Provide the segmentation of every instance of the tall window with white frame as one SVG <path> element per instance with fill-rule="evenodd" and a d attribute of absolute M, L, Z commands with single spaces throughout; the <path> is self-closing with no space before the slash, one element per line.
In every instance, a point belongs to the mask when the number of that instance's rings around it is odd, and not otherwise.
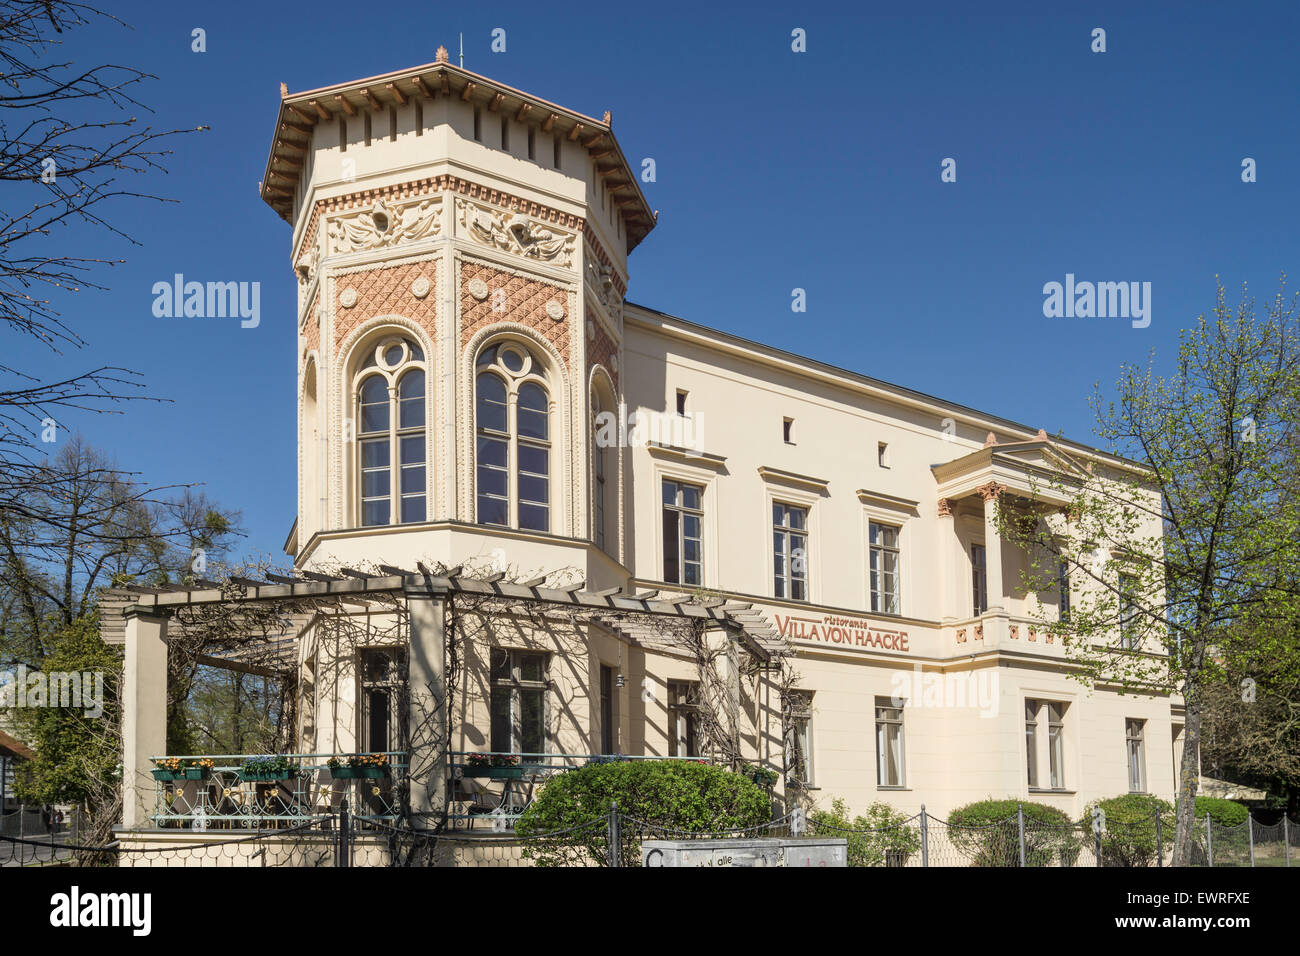
<path fill-rule="evenodd" d="M 871 521 L 869 525 L 869 584 L 871 609 L 874 613 L 901 614 L 899 528 Z"/>
<path fill-rule="evenodd" d="M 551 530 L 550 486 L 550 458 L 551 438 L 549 394 L 543 368 L 528 349 L 517 342 L 504 342 L 482 350 L 476 365 L 476 516 L 479 524 L 497 525 L 544 532 Z"/>
<path fill-rule="evenodd" d="M 1030 789 L 1042 789 L 1061 790 L 1065 789 L 1064 772 L 1064 742 L 1066 705 L 1060 702 L 1025 699 L 1025 730 L 1028 785 Z M 1047 741 L 1048 775 L 1046 781 L 1041 778 L 1039 766 L 1039 725 L 1046 719 Z"/>
<path fill-rule="evenodd" d="M 879 787 L 900 788 L 905 786 L 905 757 L 904 744 L 903 705 L 890 698 L 877 697 L 875 705 L 876 725 L 877 783 Z"/>
<path fill-rule="evenodd" d="M 1129 790 L 1134 793 L 1146 793 L 1144 738 L 1144 727 L 1145 721 L 1136 719 L 1126 719 L 1126 748 Z"/>
<path fill-rule="evenodd" d="M 700 748 L 698 723 L 700 706 L 700 690 L 698 682 L 686 681 L 669 681 L 667 685 L 668 695 L 667 709 L 669 757 L 698 757 Z"/>
<path fill-rule="evenodd" d="M 787 713 L 785 762 L 787 777 L 793 785 L 806 788 L 814 785 L 814 760 L 812 719 L 813 691 L 794 690 L 789 692 L 786 704 Z"/>
<path fill-rule="evenodd" d="M 971 544 L 971 553 L 973 610 L 974 617 L 986 612 L 988 608 L 987 577 L 987 560 L 986 549 L 983 544 Z"/>
<path fill-rule="evenodd" d="M 390 336 L 368 350 L 355 379 L 359 476 L 359 519 L 363 527 L 426 521 L 425 366 L 421 349 L 408 338 Z"/>
<path fill-rule="evenodd" d="M 773 506 L 773 541 L 774 597 L 803 601 L 808 600 L 808 508 L 774 501 Z"/>
<path fill-rule="evenodd" d="M 546 694 L 549 684 L 547 677 L 547 654 L 540 652 L 494 648 L 491 652 L 490 680 L 491 750 L 496 753 L 544 754 L 547 746 L 546 722 Z"/>
<path fill-rule="evenodd" d="M 662 483 L 663 572 L 665 582 L 699 586 L 703 583 L 702 527 L 703 517 L 703 488 L 689 483 L 666 479 Z"/>
<path fill-rule="evenodd" d="M 1119 573 L 1117 585 L 1119 610 L 1120 646 L 1126 650 L 1137 650 L 1139 643 L 1139 638 L 1137 625 L 1138 613 L 1136 596 L 1137 580 L 1135 576 L 1127 573 Z"/>

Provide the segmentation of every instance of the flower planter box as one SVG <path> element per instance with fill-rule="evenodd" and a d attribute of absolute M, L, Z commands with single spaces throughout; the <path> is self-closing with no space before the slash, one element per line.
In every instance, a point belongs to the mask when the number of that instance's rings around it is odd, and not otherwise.
<path fill-rule="evenodd" d="M 185 780 L 202 780 L 210 776 L 211 771 L 207 768 L 186 768 L 182 773 Z"/>
<path fill-rule="evenodd" d="M 382 766 L 350 767 L 343 766 L 331 769 L 332 778 L 341 780 L 358 779 L 386 779 L 389 775 L 389 768 Z"/>
<path fill-rule="evenodd" d="M 295 771 L 283 771 L 260 773 L 246 772 L 241 774 L 241 780 L 252 782 L 269 782 L 286 781 L 292 778 L 296 775 Z"/>
<path fill-rule="evenodd" d="M 168 770 L 158 769 L 152 771 L 153 778 L 158 781 L 174 781 L 179 778 L 183 779 L 177 772 Z"/>
<path fill-rule="evenodd" d="M 525 771 L 524 767 L 464 767 L 463 776 L 469 778 L 505 779 L 521 779 Z"/>

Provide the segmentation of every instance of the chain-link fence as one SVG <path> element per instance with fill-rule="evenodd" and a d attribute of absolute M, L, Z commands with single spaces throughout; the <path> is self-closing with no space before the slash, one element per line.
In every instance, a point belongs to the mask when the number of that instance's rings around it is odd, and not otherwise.
<path fill-rule="evenodd" d="M 925 811 L 892 826 L 870 829 L 810 820 L 799 809 L 759 826 L 707 831 L 683 830 L 621 812 L 615 805 L 605 814 L 548 832 L 515 832 L 506 828 L 478 831 L 454 829 L 421 830 L 350 815 L 345 804 L 340 811 L 296 826 L 244 835 L 178 830 L 131 832 L 104 846 L 84 846 L 71 834 L 52 844 L 48 835 L 34 838 L 0 835 L 0 865 L 203 866 L 360 866 L 439 867 L 584 866 L 641 867 L 644 841 L 733 841 L 845 839 L 849 867 L 1152 867 L 1172 865 L 1174 828 L 1168 817 L 1058 825 L 1032 820 L 1021 810 L 1007 819 L 980 825 L 954 825 Z M 1250 815 L 1237 827 L 1217 823 L 1208 815 L 1196 820 L 1190 866 L 1289 866 L 1300 857 L 1300 827 L 1283 815 L 1277 823 L 1263 824 Z"/>

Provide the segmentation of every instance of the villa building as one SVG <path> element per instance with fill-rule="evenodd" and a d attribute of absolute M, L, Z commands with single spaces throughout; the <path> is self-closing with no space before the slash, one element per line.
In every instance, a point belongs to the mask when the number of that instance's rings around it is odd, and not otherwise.
<path fill-rule="evenodd" d="M 248 600 L 298 601 L 281 653 L 296 695 L 295 747 L 302 755 L 385 753 L 409 755 L 409 824 L 431 826 L 494 806 L 517 812 L 520 786 L 476 773 L 476 754 L 517 755 L 523 778 L 600 755 L 701 757 L 774 769 L 777 797 L 812 804 L 842 797 L 855 814 L 874 801 L 939 813 L 985 796 L 1035 799 L 1077 816 L 1089 800 L 1137 790 L 1172 798 L 1183 717 L 1179 700 L 1079 683 L 1066 650 L 1044 626 L 1071 601 L 1069 574 L 1054 593 L 1027 593 L 1021 578 L 1029 559 L 999 532 L 998 501 L 1053 502 L 1043 477 L 1091 467 L 1141 482 L 1140 467 L 1077 442 L 628 302 L 631 254 L 657 224 L 638 182 L 640 163 L 623 155 L 608 114 L 595 119 L 453 65 L 442 50 L 433 64 L 296 94 L 283 89 L 261 196 L 292 228 L 291 257 L 297 276 L 298 516 L 286 545 L 296 573 L 241 585 Z M 160 821 L 152 760 L 165 752 L 162 700 L 168 630 L 180 610 L 231 596 L 208 588 L 134 594 L 112 639 L 126 643 L 126 827 L 148 829 Z"/>

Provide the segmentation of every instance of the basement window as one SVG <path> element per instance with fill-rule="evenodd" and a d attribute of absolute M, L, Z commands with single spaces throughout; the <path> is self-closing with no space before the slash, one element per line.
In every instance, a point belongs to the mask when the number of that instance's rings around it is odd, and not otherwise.
<path fill-rule="evenodd" d="M 881 441 L 878 445 L 878 465 L 882 468 L 889 468 L 888 444 Z"/>
<path fill-rule="evenodd" d="M 527 149 L 528 157 L 531 161 L 536 159 L 536 130 L 530 127 L 528 131 L 527 142 Z"/>
<path fill-rule="evenodd" d="M 509 151 L 509 120 L 504 115 L 501 119 L 501 146 L 502 150 Z"/>
<path fill-rule="evenodd" d="M 558 133 L 553 136 L 553 167 L 558 170 L 561 166 L 561 140 Z"/>
<path fill-rule="evenodd" d="M 794 444 L 794 418 L 784 417 L 782 426 L 784 442 L 788 444 Z"/>
<path fill-rule="evenodd" d="M 686 408 L 688 391 L 679 389 L 676 392 L 676 414 L 686 416 Z"/>
<path fill-rule="evenodd" d="M 481 109 L 476 107 L 474 110 L 474 116 L 473 137 L 475 141 L 482 142 L 481 115 Z"/>

